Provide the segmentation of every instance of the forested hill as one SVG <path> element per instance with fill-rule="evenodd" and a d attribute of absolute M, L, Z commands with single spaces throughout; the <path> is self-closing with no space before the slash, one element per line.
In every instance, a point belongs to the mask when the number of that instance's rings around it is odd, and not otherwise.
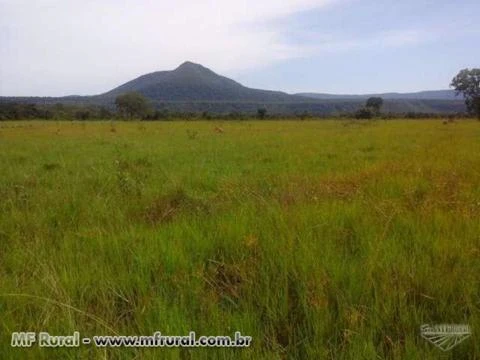
<path fill-rule="evenodd" d="M 190 62 L 185 62 L 175 69 L 170 71 L 160 71 L 147 74 L 125 83 L 103 94 L 87 96 L 45 97 L 0 97 L 0 102 L 26 103 L 40 105 L 61 104 L 79 106 L 101 106 L 113 110 L 116 96 L 126 92 L 135 91 L 145 96 L 156 109 L 183 112 L 202 112 L 223 113 L 240 112 L 251 113 L 262 107 L 272 114 L 289 114 L 305 112 L 322 115 L 336 114 L 355 111 L 362 106 L 368 95 L 353 95 L 301 94 L 293 95 L 282 92 L 248 88 L 233 80 L 217 74 L 204 66 Z M 384 111 L 400 113 L 412 112 L 435 113 L 454 113 L 466 111 L 462 98 L 455 98 L 450 90 L 425 92 L 399 95 L 394 93 L 382 94 L 385 100 Z"/>

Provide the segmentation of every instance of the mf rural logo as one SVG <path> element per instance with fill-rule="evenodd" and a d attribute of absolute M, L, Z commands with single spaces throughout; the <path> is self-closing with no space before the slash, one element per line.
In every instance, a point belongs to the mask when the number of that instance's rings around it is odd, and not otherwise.
<path fill-rule="evenodd" d="M 421 326 L 420 331 L 422 337 L 443 351 L 447 351 L 452 349 L 459 344 L 471 336 L 471 329 L 469 325 L 444 324 L 436 325 L 430 325 L 426 324 Z"/>

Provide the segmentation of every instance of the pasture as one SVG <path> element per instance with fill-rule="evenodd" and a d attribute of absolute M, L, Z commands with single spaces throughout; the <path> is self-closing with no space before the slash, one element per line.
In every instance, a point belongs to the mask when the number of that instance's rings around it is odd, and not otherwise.
<path fill-rule="evenodd" d="M 480 123 L 468 120 L 445 124 L 429 119 L 361 122 L 345 120 L 310 121 L 98 122 L 0 122 L 0 359 L 432 359 L 480 359 Z M 10 334 L 15 331 L 43 331 L 64 335 L 78 331 L 83 335 L 150 335 L 157 330 L 169 335 L 186 335 L 191 329 L 202 335 L 232 335 L 236 330 L 254 339 L 251 348 L 107 348 L 82 345 L 75 349 L 12 348 Z M 449 352 L 442 352 L 420 336 L 420 325 L 440 323 L 470 324 L 473 336 Z"/>

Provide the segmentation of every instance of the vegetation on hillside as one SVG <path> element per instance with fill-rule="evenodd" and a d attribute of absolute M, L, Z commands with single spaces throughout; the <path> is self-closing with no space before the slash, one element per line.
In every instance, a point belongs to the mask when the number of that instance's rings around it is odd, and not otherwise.
<path fill-rule="evenodd" d="M 117 98 L 126 94 L 140 94 L 148 100 L 151 111 L 140 111 L 136 117 L 159 118 L 159 114 L 165 111 L 178 114 L 192 113 L 198 116 L 206 112 L 218 116 L 235 113 L 241 113 L 251 116 L 258 115 L 258 108 L 265 108 L 269 115 L 282 116 L 291 116 L 296 114 L 307 113 L 317 116 L 337 116 L 341 114 L 352 115 L 362 107 L 366 99 L 361 96 L 328 96 L 322 99 L 317 99 L 306 96 L 292 95 L 281 92 L 247 88 L 231 79 L 221 76 L 198 64 L 186 62 L 174 70 L 155 72 L 141 76 L 103 94 L 92 96 L 71 96 L 55 98 L 30 97 L 0 97 L 0 118 L 13 119 L 2 115 L 2 103 L 28 104 L 32 106 L 51 107 L 59 103 L 70 107 L 96 107 L 115 111 Z M 466 109 L 465 105 L 460 99 L 452 100 L 452 90 L 404 94 L 382 94 L 386 101 L 382 104 L 384 113 L 404 114 L 409 113 L 434 114 L 451 114 L 464 113 Z M 88 110 L 84 117 L 96 118 L 94 111 Z M 375 110 L 376 105 L 366 109 Z M 380 96 L 372 96 L 371 99 L 378 99 Z"/>

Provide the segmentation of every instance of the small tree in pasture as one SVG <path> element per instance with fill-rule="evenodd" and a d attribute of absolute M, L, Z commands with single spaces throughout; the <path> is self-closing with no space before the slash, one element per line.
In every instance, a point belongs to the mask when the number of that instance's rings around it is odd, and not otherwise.
<path fill-rule="evenodd" d="M 450 86 L 455 88 L 457 95 L 461 93 L 464 97 L 467 109 L 471 114 L 476 115 L 480 121 L 480 67 L 475 69 L 464 69 L 459 72 L 456 77 L 452 79 Z"/>
<path fill-rule="evenodd" d="M 130 119 L 137 117 L 141 118 L 148 114 L 149 108 L 148 102 L 146 98 L 141 94 L 137 92 L 129 92 L 120 95 L 116 97 L 115 103 L 120 114 L 129 118 Z"/>
<path fill-rule="evenodd" d="M 371 97 L 367 100 L 366 104 L 366 108 L 373 110 L 373 112 L 377 114 L 380 113 L 381 108 L 383 105 L 383 99 L 380 97 Z"/>

